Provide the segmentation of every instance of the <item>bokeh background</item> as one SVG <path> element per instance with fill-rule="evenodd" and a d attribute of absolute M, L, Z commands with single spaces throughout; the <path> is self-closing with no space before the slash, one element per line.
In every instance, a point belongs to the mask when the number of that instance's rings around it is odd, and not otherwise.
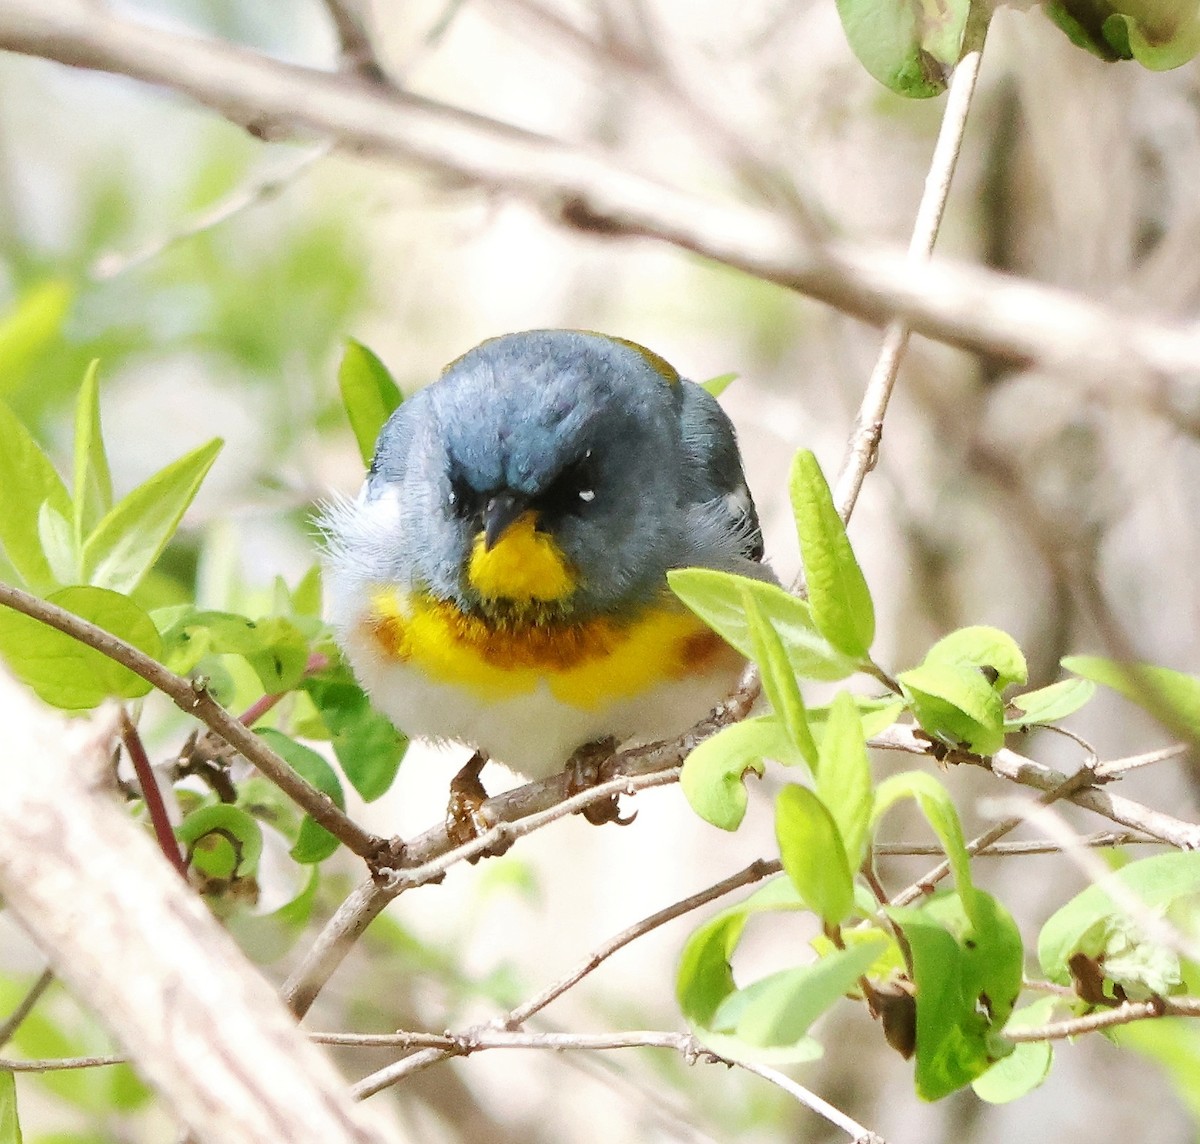
<path fill-rule="evenodd" d="M 104 421 L 118 490 L 216 434 L 228 443 L 153 586 L 162 603 L 193 590 L 211 607 L 251 606 L 279 575 L 294 583 L 317 558 L 309 513 L 323 496 L 356 489 L 362 468 L 337 398 L 335 371 L 346 336 L 371 345 L 410 391 L 480 339 L 514 329 L 559 325 L 605 330 L 649 345 L 694 379 L 738 373 L 722 400 L 737 424 L 775 567 L 786 580 L 799 566 L 784 490 L 788 461 L 802 443 L 835 472 L 879 341 L 878 331 L 812 302 L 648 240 L 611 242 L 558 229 L 530 205 L 416 171 L 331 153 L 322 144 L 265 144 L 180 97 L 128 81 L 6 55 L 0 58 L 0 320 L 29 330 L 0 368 L 0 392 L 63 458 L 69 456 L 71 399 L 89 359 L 102 359 Z M 1113 625 L 1144 658 L 1183 670 L 1200 670 L 1196 426 L 1178 412 L 1181 397 L 1137 380 L 1029 372 L 915 339 L 851 532 L 880 610 L 879 661 L 900 670 L 951 627 L 992 622 L 1021 641 L 1036 685 L 1054 680 L 1061 654 L 1102 650 Z M 903 101 L 874 84 L 850 55 L 830 0 L 378 0 L 367 12 L 385 68 L 415 92 L 612 153 L 633 168 L 712 195 L 786 203 L 781 187 L 849 239 L 907 241 L 942 104 Z M 1196 318 L 1200 291 L 1200 72 L 1194 64 L 1164 75 L 1096 61 L 1071 46 L 1038 11 L 1001 10 L 995 23 L 939 250 L 1164 317 Z M 770 777 L 741 832 L 729 838 L 694 820 L 672 788 L 643 795 L 628 830 L 561 823 L 493 860 L 399 900 L 335 978 L 310 1024 L 339 1029 L 462 1028 L 552 981 L 616 930 L 772 851 L 769 799 Z M 432 1069 L 373 1104 L 418 1141 L 826 1140 L 839 1134 L 759 1081 L 657 1055 L 494 1053 Z M 967 1092 L 930 1107 L 912 1095 L 911 1071 L 860 1012 L 826 1022 L 827 1057 L 796 1072 L 804 1083 L 891 1141 L 1182 1141 L 1197 1138 L 1200 1043 L 1192 1033 L 1124 1052 L 1097 1036 L 1061 1048 L 1046 1086 L 1014 1106 L 991 1108 Z M 318 0 L 143 0 L 118 7 L 129 18 L 235 41 L 276 57 L 334 69 L 338 45 Z M 676 1028 L 672 965 L 693 920 L 641 939 L 545 1014 L 558 1029 Z M 69 1100 L 24 1082 L 26 1138 L 34 1143 L 164 1140 L 168 1130 L 156 1112 Z M 456 759 L 413 749 L 390 796 L 360 813 L 377 830 L 413 834 L 437 821 Z M 1083 882 L 1061 858 L 980 862 L 980 879 L 1014 907 L 1028 933 Z M 1108 759 L 1168 742 L 1166 733 L 1120 700 L 1097 700 L 1071 723 Z M 1196 774 L 1186 759 L 1128 779 L 1131 795 L 1187 818 L 1197 815 Z M 755 975 L 794 955 L 804 928 L 758 932 L 738 970 Z M 1010 793 L 982 774 L 949 773 L 969 828 L 984 821 L 977 800 Z M 1081 761 L 1078 745 L 1043 735 L 1021 749 L 1066 769 Z M 16 980 L 33 962 L 20 934 L 0 929 L 0 966 Z M 338 1057 L 355 1076 L 384 1062 L 366 1052 Z M 885 866 L 887 883 L 898 888 L 921 864 Z M 158 746 L 178 743 L 179 724 L 162 713 Z M 896 819 L 894 837 L 925 840 L 918 824 Z"/>

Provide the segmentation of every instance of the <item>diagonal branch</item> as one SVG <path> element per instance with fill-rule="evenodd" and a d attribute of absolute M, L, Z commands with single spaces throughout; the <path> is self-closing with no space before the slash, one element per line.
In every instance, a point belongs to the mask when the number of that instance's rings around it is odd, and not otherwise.
<path fill-rule="evenodd" d="M 645 177 L 603 154 L 417 96 L 369 86 L 353 78 L 277 61 L 228 43 L 184 36 L 116 18 L 101 7 L 70 0 L 44 0 L 34 7 L 17 0 L 0 0 L 0 47 L 74 66 L 118 73 L 181 92 L 266 139 L 327 137 L 349 151 L 374 154 L 528 200 L 559 221 L 597 235 L 650 237 L 813 297 L 870 322 L 900 317 L 917 332 L 975 350 L 1087 376 L 1162 372 L 1194 381 L 1200 370 L 1200 327 L 1155 321 L 1074 294 L 942 259 L 917 266 L 898 248 L 833 240 L 815 243 L 788 218 L 751 207 L 720 202 Z"/>
<path fill-rule="evenodd" d="M 233 747 L 308 814 L 356 854 L 373 864 L 390 855 L 390 842 L 364 830 L 335 805 L 332 799 L 300 776 L 258 736 L 223 708 L 199 682 L 179 676 L 140 650 L 94 624 L 66 610 L 12 586 L 0 582 L 0 606 L 9 607 L 62 632 L 128 668 L 171 699 L 183 712 L 198 719 Z"/>

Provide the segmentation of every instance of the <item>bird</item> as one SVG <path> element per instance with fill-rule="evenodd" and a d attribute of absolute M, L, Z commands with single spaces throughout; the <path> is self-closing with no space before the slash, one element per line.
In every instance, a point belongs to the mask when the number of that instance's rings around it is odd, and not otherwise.
<path fill-rule="evenodd" d="M 548 778 L 594 745 L 673 739 L 704 717 L 734 689 L 746 661 L 670 593 L 668 570 L 696 566 L 773 580 L 732 423 L 714 397 L 644 345 L 592 331 L 545 329 L 494 336 L 451 362 L 438 378 L 403 401 L 382 427 L 361 493 L 326 505 L 319 523 L 325 538 L 327 607 L 336 638 L 370 700 L 409 737 L 467 745 L 477 752 L 457 780 L 478 799 L 487 795 L 475 781 L 485 761 L 494 758 L 528 779 Z"/>

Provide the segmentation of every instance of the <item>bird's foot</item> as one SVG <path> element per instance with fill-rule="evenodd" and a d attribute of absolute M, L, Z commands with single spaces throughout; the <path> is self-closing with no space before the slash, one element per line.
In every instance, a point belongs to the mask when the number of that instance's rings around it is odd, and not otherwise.
<path fill-rule="evenodd" d="M 573 754 L 566 764 L 566 796 L 570 797 L 595 787 L 601 781 L 600 768 L 617 747 L 617 739 L 610 737 L 583 745 Z M 626 817 L 620 814 L 619 795 L 613 794 L 604 799 L 591 803 L 578 812 L 594 825 L 613 823 L 624 826 L 630 824 L 636 817 L 636 811 Z"/>
<path fill-rule="evenodd" d="M 479 776 L 488 759 L 482 752 L 476 752 L 452 779 L 446 814 L 446 831 L 454 846 L 466 845 L 483 836 L 497 824 L 484 806 L 489 796 Z M 470 861 L 474 862 L 483 856 L 498 856 L 507 850 L 512 841 L 502 841 Z"/>

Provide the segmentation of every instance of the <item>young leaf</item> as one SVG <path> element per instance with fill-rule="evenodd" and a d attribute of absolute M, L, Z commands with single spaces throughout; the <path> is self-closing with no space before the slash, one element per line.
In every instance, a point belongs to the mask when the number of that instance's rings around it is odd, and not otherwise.
<path fill-rule="evenodd" d="M 79 554 L 69 522 L 47 502 L 43 502 L 38 513 L 38 534 L 44 555 L 56 582 L 63 584 L 76 584 L 80 578 Z"/>
<path fill-rule="evenodd" d="M 81 550 L 86 537 L 112 507 L 113 493 L 110 470 L 102 437 L 99 402 L 98 361 L 93 360 L 87 370 L 76 402 L 73 487 L 73 534 L 75 550 Z"/>
<path fill-rule="evenodd" d="M 680 776 L 681 787 L 690 805 L 697 815 L 721 829 L 732 831 L 740 826 L 747 807 L 746 776 L 752 772 L 761 777 L 764 771 L 763 762 L 767 757 L 786 764 L 802 761 L 784 727 L 776 716 L 769 715 L 747 719 L 725 728 L 698 745 L 685 759 Z"/>
<path fill-rule="evenodd" d="M 1192 741 L 1200 741 L 1200 678 L 1170 669 L 1146 664 L 1122 663 L 1096 656 L 1067 656 L 1061 661 L 1064 668 L 1084 678 L 1117 691 Z"/>
<path fill-rule="evenodd" d="M 380 431 L 390 415 L 401 403 L 402 395 L 386 367 L 370 349 L 353 339 L 349 339 L 338 372 L 338 381 L 342 399 L 364 463 L 370 464 Z"/>
<path fill-rule="evenodd" d="M 68 710 L 92 709 L 106 698 L 138 698 L 150 691 L 150 684 L 120 664 L 88 646 L 21 613 L 0 607 L 0 651 L 14 674 L 50 704 Z M 65 588 L 49 596 L 48 601 L 94 623 L 157 659 L 161 651 L 161 639 L 150 617 L 130 598 L 104 589 L 82 586 Z"/>
<path fill-rule="evenodd" d="M 804 908 L 788 878 L 779 877 L 769 882 L 745 900 L 719 913 L 691 934 L 681 954 L 676 983 L 676 994 L 682 1013 L 692 1024 L 709 1028 L 720 1004 L 735 988 L 730 962 L 749 917 L 756 913 Z"/>
<path fill-rule="evenodd" d="M 904 3 L 900 0 L 838 0 L 837 7 L 849 45 L 859 61 L 871 76 L 894 92 L 912 98 L 928 98 L 944 92 L 951 72 L 960 57 L 962 39 L 970 7 L 968 0 L 957 0 L 934 7 Z"/>
<path fill-rule="evenodd" d="M 1127 917 L 1126 910 L 1109 890 L 1114 884 L 1144 904 L 1149 912 L 1160 916 L 1179 901 L 1200 900 L 1200 853 L 1189 851 L 1162 854 L 1130 863 L 1112 874 L 1105 882 L 1090 886 L 1057 910 L 1046 922 L 1039 935 L 1038 956 L 1044 973 L 1050 980 L 1062 983 L 1070 982 L 1069 962 L 1076 952 L 1095 959 L 1108 953 L 1110 944 L 1115 938 L 1123 947 L 1129 934 L 1128 926 L 1121 925 Z"/>
<path fill-rule="evenodd" d="M 23 1140 L 18 1114 L 15 1074 L 10 1071 L 0 1071 L 0 1144 L 22 1144 Z"/>
<path fill-rule="evenodd" d="M 789 486 L 807 581 L 809 602 L 816 627 L 834 648 L 856 661 L 866 660 L 874 638 L 875 620 L 870 592 L 833 502 L 829 487 L 812 451 L 800 450 L 793 461 Z"/>
<path fill-rule="evenodd" d="M 944 894 L 922 910 L 889 908 L 887 913 L 901 929 L 912 953 L 913 981 L 917 989 L 917 1095 L 928 1101 L 936 1101 L 970 1083 L 1013 1049 L 996 1035 L 1008 1013 L 997 1019 L 992 1012 L 992 998 L 986 987 L 989 977 L 1004 978 L 1000 988 L 1008 989 L 1015 972 L 1016 988 L 1020 988 L 1021 959 L 1019 938 L 1014 961 L 1012 948 L 1007 940 L 990 949 L 988 936 L 980 936 L 965 925 L 964 911 L 956 894 Z M 953 910 L 944 920 L 939 916 L 948 906 Z M 976 954 L 983 945 L 982 964 Z"/>
<path fill-rule="evenodd" d="M 935 643 L 929 650 L 924 660 L 926 664 L 938 663 L 974 667 L 995 672 L 996 678 L 992 685 L 998 692 L 1013 684 L 1024 684 L 1028 677 L 1025 657 L 1011 636 L 996 628 L 984 626 L 970 626 L 953 631 Z"/>
<path fill-rule="evenodd" d="M 328 673 L 306 680 L 303 687 L 312 698 L 330 735 L 335 754 L 346 776 L 364 801 L 374 801 L 391 788 L 409 741 L 395 729 L 390 720 L 376 712 L 363 692 L 344 669 L 339 673 Z"/>
<path fill-rule="evenodd" d="M 716 376 L 699 383 L 712 397 L 718 398 L 739 375 L 732 372 Z"/>
<path fill-rule="evenodd" d="M 1019 1042 L 1012 1053 L 998 1061 L 972 1082 L 972 1087 L 979 1098 L 989 1103 L 997 1104 L 1008 1103 L 1025 1095 L 1041 1084 L 1049 1073 L 1053 1058 L 1051 1042 Z M 1014 1012 L 1005 1026 L 1005 1030 L 1013 1030 L 1037 1028 L 1049 1022 L 1058 999 L 1052 996 L 1042 998 Z"/>
<path fill-rule="evenodd" d="M 1096 685 L 1087 679 L 1077 678 L 1063 680 L 1045 687 L 1014 697 L 1008 701 L 1009 710 L 1006 715 L 1005 730 L 1013 730 L 1029 726 L 1055 723 L 1065 718 L 1085 705 L 1094 695 Z"/>
<path fill-rule="evenodd" d="M 41 592 L 49 590 L 58 584 L 42 546 L 39 523 L 42 504 L 46 504 L 65 520 L 71 516 L 71 500 L 61 479 L 46 455 L 26 428 L 5 405 L 0 404 L 0 518 L 0 542 L 11 565 L 32 591 Z"/>
<path fill-rule="evenodd" d="M 155 562 L 173 535 L 223 444 L 221 440 L 215 439 L 163 468 L 127 495 L 106 514 L 86 540 L 83 549 L 83 570 L 88 583 L 122 592 L 132 592 Z"/>
<path fill-rule="evenodd" d="M 887 947 L 888 941 L 876 931 L 871 938 L 825 956 L 815 963 L 781 971 L 754 983 L 727 998 L 716 1014 L 714 1024 L 718 1027 L 732 1025 L 737 1036 L 753 1045 L 767 1047 L 794 1045 L 806 1036 L 811 1025 L 847 993 Z"/>
<path fill-rule="evenodd" d="M 842 838 L 829 811 L 813 792 L 797 784 L 789 784 L 782 789 L 776 799 L 776 834 L 784 868 L 803 901 L 829 925 L 838 924 L 850 913 L 854 905 L 853 880 Z"/>
<path fill-rule="evenodd" d="M 819 748 L 819 764 L 816 770 L 816 793 L 832 815 L 842 839 L 849 865 L 856 870 L 865 856 L 873 798 L 871 776 L 862 724 L 854 698 L 844 690 L 835 697 Z"/>
<path fill-rule="evenodd" d="M 754 648 L 744 607 L 744 593 L 750 594 L 778 633 L 794 672 L 798 677 L 831 682 L 847 678 L 858 670 L 858 663 L 835 649 L 817 630 L 808 604 L 775 584 L 710 569 L 689 568 L 668 571 L 668 583 L 679 598 L 732 646 L 748 658 L 753 656 Z"/>
<path fill-rule="evenodd" d="M 331 797 L 340 810 L 345 808 L 344 792 L 335 771 L 321 755 L 273 729 L 263 729 L 255 732 L 265 741 L 299 774 L 315 787 Z M 317 864 L 334 853 L 340 845 L 335 837 L 306 815 L 301 825 L 297 840 L 289 853 L 294 861 L 303 864 Z"/>
<path fill-rule="evenodd" d="M 870 825 L 872 834 L 888 810 L 902 799 L 911 798 L 916 801 L 942 844 L 950 864 L 958 892 L 967 908 L 968 916 L 974 920 L 974 901 L 975 893 L 965 841 L 957 811 L 946 789 L 931 775 L 924 772 L 910 771 L 890 776 L 876 787 Z"/>
<path fill-rule="evenodd" d="M 817 762 L 817 748 L 807 724 L 803 701 L 793 672 L 778 634 L 759 608 L 753 595 L 744 589 L 742 595 L 743 608 L 749 624 L 754 653 L 753 657 L 759 668 L 764 690 L 775 714 L 783 724 L 794 747 L 813 768 Z"/>
<path fill-rule="evenodd" d="M 962 746 L 979 755 L 992 755 L 1004 745 L 1003 702 L 979 668 L 927 662 L 900 674 L 897 679 L 923 730 L 933 738 L 953 746 Z"/>
<path fill-rule="evenodd" d="M 207 878 L 229 880 L 253 875 L 257 868 L 263 845 L 261 827 L 249 813 L 237 806 L 224 802 L 199 807 L 187 815 L 175 829 L 175 834 L 187 849 L 190 864 Z"/>

